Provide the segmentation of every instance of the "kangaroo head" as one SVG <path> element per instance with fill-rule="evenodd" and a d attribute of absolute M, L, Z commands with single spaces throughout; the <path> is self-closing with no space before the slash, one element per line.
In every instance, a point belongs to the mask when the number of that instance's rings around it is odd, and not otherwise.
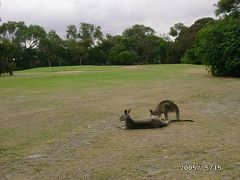
<path fill-rule="evenodd" d="M 149 112 L 150 110 L 150 116 L 151 118 L 160 117 L 161 115 L 150 109 Z"/>
<path fill-rule="evenodd" d="M 121 121 L 125 121 L 129 118 L 129 114 L 131 110 L 132 109 L 127 110 L 126 108 L 124 111 L 124 115 L 121 116 L 119 120 Z"/>
<path fill-rule="evenodd" d="M 153 116 L 151 115 L 156 116 L 159 115 L 154 111 L 150 109 L 149 112 L 150 110 L 150 116 Z"/>

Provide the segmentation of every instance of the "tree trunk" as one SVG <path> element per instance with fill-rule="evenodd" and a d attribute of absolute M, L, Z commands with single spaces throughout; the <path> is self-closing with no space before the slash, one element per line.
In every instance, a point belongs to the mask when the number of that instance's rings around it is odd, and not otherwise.
<path fill-rule="evenodd" d="M 61 61 L 59 58 L 59 66 L 61 67 L 62 66 Z"/>

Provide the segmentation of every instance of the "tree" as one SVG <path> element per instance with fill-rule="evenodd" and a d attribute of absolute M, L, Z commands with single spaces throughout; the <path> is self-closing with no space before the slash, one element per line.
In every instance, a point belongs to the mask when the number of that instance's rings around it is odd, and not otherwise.
<path fill-rule="evenodd" d="M 85 58 L 83 58 L 84 54 L 84 50 L 83 43 L 81 43 L 79 37 L 79 33 L 75 25 L 69 25 L 67 28 L 66 35 L 67 39 L 64 43 L 65 49 L 65 57 L 70 65 L 82 65 L 82 60 L 84 59 L 85 61 Z"/>
<path fill-rule="evenodd" d="M 97 45 L 102 42 L 103 38 L 103 35 L 101 31 L 101 27 L 100 26 L 96 26 L 92 24 L 86 23 L 81 23 L 80 26 L 78 36 L 79 37 L 81 42 L 88 48 L 92 46 Z"/>
<path fill-rule="evenodd" d="M 0 43 L 0 75 L 4 74 L 9 73 L 9 75 L 13 75 L 13 70 L 15 69 L 15 65 L 13 61 L 10 59 L 6 58 L 6 47 L 10 47 L 8 46 L 3 46 L 7 44 Z"/>
<path fill-rule="evenodd" d="M 89 62 L 87 63 L 94 65 L 103 65 L 107 64 L 107 57 L 105 52 L 104 51 L 101 46 L 96 46 L 92 48 L 88 51 L 89 58 L 88 56 L 88 58 Z"/>
<path fill-rule="evenodd" d="M 197 56 L 200 58 L 204 65 L 206 65 L 212 74 L 216 76 L 233 76 L 240 77 L 240 60 L 239 56 L 240 52 L 240 20 L 232 17 L 226 17 L 228 18 L 221 19 L 203 29 L 199 34 L 197 38 L 196 51 Z"/>
<path fill-rule="evenodd" d="M 135 52 L 126 50 L 127 51 L 123 51 L 120 53 L 118 59 L 119 57 L 119 64 L 124 65 L 130 65 L 134 64 L 135 61 L 136 63 L 137 58 L 138 58 L 136 53 Z"/>
<path fill-rule="evenodd" d="M 146 39 L 144 47 L 145 56 L 146 62 L 151 63 L 157 64 L 160 63 L 165 63 L 167 60 L 168 56 L 167 51 L 167 47 L 168 47 L 166 42 L 161 37 L 154 35 L 150 35 L 146 37 Z"/>
<path fill-rule="evenodd" d="M 126 50 L 127 49 L 124 43 L 123 37 L 119 35 L 113 36 L 107 33 L 106 38 L 103 39 L 102 43 L 98 45 L 99 49 L 101 50 L 102 62 L 109 65 L 112 64 L 118 64 L 118 56 L 121 52 Z"/>
<path fill-rule="evenodd" d="M 20 23 L 9 21 L 7 23 L 3 23 L 1 27 L 0 25 L 0 37 L 1 41 L 4 40 L 8 40 L 10 42 L 14 42 L 16 38 L 16 34 L 21 23 L 22 24 L 24 23 L 22 22 L 18 22 Z"/>
<path fill-rule="evenodd" d="M 64 60 L 63 61 L 64 52 L 63 54 L 64 50 L 64 46 L 63 41 L 56 32 L 57 31 L 51 30 L 47 35 L 47 37 L 51 43 L 52 50 L 51 48 L 52 55 L 52 59 L 54 59 L 56 63 L 60 66 L 64 65 L 65 64 L 66 64 Z"/>
<path fill-rule="evenodd" d="M 8 74 L 12 76 L 13 74 L 13 72 L 15 68 L 15 64 L 12 62 L 8 62 L 5 60 L 4 59 L 0 58 L 0 75 L 8 73 L 10 73 Z"/>
<path fill-rule="evenodd" d="M 182 23 L 178 23 L 174 24 L 174 26 L 170 28 L 170 30 L 169 35 L 173 37 L 178 37 L 179 33 L 186 28 L 188 28 Z"/>
<path fill-rule="evenodd" d="M 83 53 L 81 59 L 85 60 L 83 61 L 90 61 L 89 58 L 91 56 L 89 56 L 91 48 L 93 48 L 98 45 L 103 41 L 103 33 L 101 32 L 101 28 L 100 26 L 96 26 L 92 24 L 82 22 L 80 25 L 79 29 L 78 38 L 79 38 L 83 48 Z M 92 51 L 91 54 L 93 57 L 93 52 L 98 52 L 96 51 Z M 89 65 L 90 62 L 88 62 Z"/>
<path fill-rule="evenodd" d="M 215 6 L 218 8 L 215 10 L 215 14 L 218 16 L 222 15 L 224 16 L 228 15 L 232 15 L 236 17 L 238 17 L 240 14 L 240 0 L 219 0 L 217 4 Z"/>
<path fill-rule="evenodd" d="M 202 64 L 202 63 L 198 57 L 196 56 L 195 49 L 193 48 L 191 48 L 187 50 L 184 55 L 181 59 L 181 63 L 190 64 Z"/>
<path fill-rule="evenodd" d="M 17 39 L 18 41 L 24 49 L 26 49 L 30 50 L 34 49 L 38 47 L 42 39 L 46 36 L 46 32 L 45 32 L 44 28 L 38 25 L 31 25 L 28 27 L 25 25 L 21 25 L 21 26 L 17 32 Z"/>
<path fill-rule="evenodd" d="M 151 59 L 152 59 L 151 63 L 158 64 L 166 64 L 168 61 L 169 56 L 168 52 L 169 46 L 168 42 L 164 41 L 166 40 L 160 39 L 157 45 L 153 48 L 151 53 L 152 55 Z"/>
<path fill-rule="evenodd" d="M 64 52 L 64 48 L 63 41 L 57 34 L 54 30 L 52 30 L 47 33 L 46 38 L 42 39 L 42 43 L 40 44 L 38 53 L 39 59 L 41 59 L 40 65 L 43 66 L 44 66 L 48 65 L 49 67 L 53 66 L 57 66 L 57 65 L 61 66 L 65 64 L 66 66 L 66 62 L 63 60 Z"/>
<path fill-rule="evenodd" d="M 135 25 L 130 28 L 128 28 L 124 31 L 122 35 L 125 42 L 124 42 L 127 49 L 133 51 L 137 54 L 139 58 L 137 63 L 140 63 L 149 61 L 148 56 L 148 49 L 147 45 L 149 42 L 149 36 L 153 36 L 155 33 L 155 32 L 151 27 L 147 27 L 143 25 Z"/>
<path fill-rule="evenodd" d="M 75 25 L 71 25 L 67 26 L 66 36 L 67 40 L 69 40 L 76 41 L 78 36 L 78 34 L 77 29 Z"/>
<path fill-rule="evenodd" d="M 100 53 L 97 48 L 94 48 L 99 45 L 100 45 L 103 40 L 103 35 L 101 31 L 101 27 L 100 26 L 96 26 L 92 24 L 86 23 L 81 23 L 78 31 L 75 25 L 72 25 L 68 26 L 66 37 L 67 37 L 67 41 L 65 41 L 66 57 L 72 66 L 77 64 L 82 65 L 82 63 L 85 64 L 90 64 L 95 62 L 92 58 L 93 56 L 97 57 L 93 54 L 96 53 Z M 90 55 L 91 52 L 91 59 L 89 59 Z M 99 61 L 101 60 L 97 60 L 95 61 Z"/>
<path fill-rule="evenodd" d="M 121 57 L 119 56 L 122 52 L 127 51 L 127 49 L 123 42 L 120 41 L 114 45 L 111 50 L 108 58 L 109 64 L 114 65 L 121 65 Z"/>
<path fill-rule="evenodd" d="M 88 57 L 88 53 L 85 50 L 81 42 L 78 42 L 70 40 L 69 41 L 65 41 L 64 46 L 65 44 L 65 58 L 67 61 L 69 65 L 82 65 L 83 63 L 87 64 Z"/>
<path fill-rule="evenodd" d="M 182 58 L 189 48 L 190 49 L 194 48 L 196 36 L 199 31 L 205 27 L 210 23 L 214 21 L 213 18 L 202 18 L 195 21 L 194 24 L 189 27 L 184 26 L 183 24 L 179 23 L 173 26 L 177 29 L 180 29 L 176 38 L 174 42 L 170 42 L 169 47 L 169 54 L 168 63 L 180 63 L 181 58 Z M 194 56 L 185 55 L 185 57 L 189 57 L 187 58 L 194 57 Z M 192 61 L 187 61 L 190 62 L 194 62 L 194 59 L 190 60 Z M 198 60 L 196 59 L 195 59 L 196 61 Z"/>
<path fill-rule="evenodd" d="M 22 59 L 22 51 L 20 46 L 18 42 L 17 41 L 17 32 L 18 32 L 20 27 L 25 23 L 21 22 L 14 22 L 8 21 L 10 22 L 4 23 L 0 26 L 0 53 L 1 65 L 2 73 L 8 73 L 12 74 L 13 69 L 15 69 L 15 63 Z"/>
<path fill-rule="evenodd" d="M 42 27 L 38 25 L 30 25 L 29 27 L 24 24 L 20 24 L 19 27 L 19 28 L 16 34 L 16 39 L 17 43 L 21 46 L 23 53 L 21 61 L 17 63 L 20 66 L 25 69 L 39 66 L 40 60 L 38 56 L 37 57 L 38 49 L 40 45 L 46 37 L 46 33 L 43 27 Z"/>

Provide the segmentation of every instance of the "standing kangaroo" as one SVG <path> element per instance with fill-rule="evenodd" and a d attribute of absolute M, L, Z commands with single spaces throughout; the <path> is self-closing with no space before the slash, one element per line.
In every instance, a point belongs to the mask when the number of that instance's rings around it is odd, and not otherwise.
<path fill-rule="evenodd" d="M 176 114 L 176 119 L 179 120 L 179 109 L 177 105 L 173 102 L 169 100 L 163 100 L 165 101 L 161 101 L 158 105 L 156 109 L 154 111 L 150 110 L 149 110 L 151 114 L 149 114 L 153 117 L 156 116 L 160 117 L 162 113 L 163 115 L 164 113 L 165 119 L 166 120 L 168 120 L 168 113 L 171 112 L 175 112 Z"/>
<path fill-rule="evenodd" d="M 127 110 L 127 108 L 124 112 L 124 115 L 121 116 L 119 120 L 125 122 L 125 128 L 117 126 L 118 127 L 122 129 L 142 129 L 159 128 L 164 127 L 168 125 L 173 122 L 193 122 L 195 121 L 189 120 L 178 120 L 164 121 L 162 120 L 158 117 L 147 119 L 139 121 L 134 120 L 130 117 L 129 112 L 130 114 L 131 109 Z"/>

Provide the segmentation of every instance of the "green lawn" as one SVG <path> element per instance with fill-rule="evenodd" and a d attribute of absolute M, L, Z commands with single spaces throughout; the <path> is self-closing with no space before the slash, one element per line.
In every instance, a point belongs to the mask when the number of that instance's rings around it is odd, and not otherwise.
<path fill-rule="evenodd" d="M 0 176 L 9 179 L 64 179 L 71 178 L 76 179 L 80 178 L 91 179 L 143 179 L 150 178 L 157 179 L 161 177 L 167 179 L 190 178 L 197 179 L 218 178 L 222 177 L 231 178 L 237 177 L 240 162 L 238 136 L 239 125 L 240 81 L 236 78 L 215 78 L 208 74 L 202 66 L 190 65 L 143 65 L 141 66 L 84 66 L 39 68 L 15 72 L 15 76 L 0 76 L 0 167 L 1 165 Z M 180 106 L 180 117 L 184 119 L 193 119 L 195 123 L 188 123 L 172 124 L 166 128 L 154 130 L 124 131 L 116 128 L 114 124 L 119 124 L 118 119 L 125 108 L 133 108 L 131 113 L 134 118 L 149 117 L 148 109 L 153 109 L 163 99 L 171 99 Z M 181 164 L 221 164 L 224 169 L 220 172 L 193 172 L 189 171 L 183 172 L 178 169 Z"/>
<path fill-rule="evenodd" d="M 147 66 L 137 66 L 137 68 L 131 68 L 131 65 L 129 68 L 118 66 L 111 67 L 111 66 L 86 66 L 61 67 L 43 68 L 39 68 L 28 70 L 16 72 L 16 76 L 10 77 L 2 77 L 0 80 L 0 88 L 30 88 L 34 90 L 38 90 L 40 89 L 45 90 L 47 87 L 47 90 L 52 89 L 61 89 L 76 87 L 80 88 L 83 87 L 109 86 L 114 85 L 130 84 L 133 83 L 138 84 L 149 82 L 153 82 L 157 80 L 163 79 L 167 79 L 178 76 L 179 74 L 183 74 L 187 69 L 194 67 L 194 66 L 184 65 L 165 65 L 157 66 L 149 65 Z M 202 67 L 195 66 L 196 69 Z"/>

